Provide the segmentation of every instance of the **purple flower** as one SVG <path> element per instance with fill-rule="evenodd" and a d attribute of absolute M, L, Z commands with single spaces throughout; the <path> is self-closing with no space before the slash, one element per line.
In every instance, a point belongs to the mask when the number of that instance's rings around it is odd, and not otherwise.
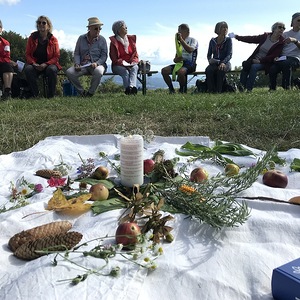
<path fill-rule="evenodd" d="M 42 192 L 43 191 L 43 187 L 42 184 L 35 184 L 34 189 L 35 192 L 38 193 Z"/>

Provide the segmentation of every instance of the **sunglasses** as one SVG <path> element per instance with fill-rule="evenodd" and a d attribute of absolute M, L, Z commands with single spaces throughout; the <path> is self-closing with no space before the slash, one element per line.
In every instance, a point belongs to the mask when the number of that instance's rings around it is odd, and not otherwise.
<path fill-rule="evenodd" d="M 45 25 L 48 23 L 45 21 L 38 21 L 38 23 L 37 21 L 38 25 L 42 25 L 40 24 Z"/>
<path fill-rule="evenodd" d="M 98 31 L 99 29 L 99 32 L 102 28 L 101 27 L 97 27 L 93 29 L 96 31 Z"/>
<path fill-rule="evenodd" d="M 279 29 L 285 30 L 285 27 L 283 26 L 278 26 L 278 30 Z"/>

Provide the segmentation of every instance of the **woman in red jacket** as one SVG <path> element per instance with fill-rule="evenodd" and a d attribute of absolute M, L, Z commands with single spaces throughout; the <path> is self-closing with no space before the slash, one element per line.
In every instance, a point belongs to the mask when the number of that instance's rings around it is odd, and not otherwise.
<path fill-rule="evenodd" d="M 110 52 L 109 54 L 112 61 L 112 72 L 121 76 L 123 80 L 123 85 L 125 89 L 125 94 L 136 94 L 137 90 L 136 85 L 137 81 L 138 65 L 139 59 L 136 47 L 136 35 L 127 35 L 127 27 L 124 21 L 117 21 L 113 23 L 112 30 L 115 35 L 110 37 Z"/>
<path fill-rule="evenodd" d="M 15 66 L 15 63 L 11 61 L 10 56 L 10 44 L 7 40 L 0 36 L 0 76 L 2 77 L 3 83 L 3 93 L 1 97 L 1 100 L 8 100 L 11 96 L 11 88 L 13 77 L 13 66 Z M 2 31 L 2 23 L 0 19 L 0 34 Z"/>
<path fill-rule="evenodd" d="M 236 38 L 239 41 L 250 43 L 258 44 L 258 45 L 252 54 L 247 60 L 243 62 L 243 68 L 241 72 L 240 78 L 240 82 L 242 85 L 239 90 L 247 89 L 248 93 L 252 91 L 256 77 L 257 71 L 261 70 L 265 70 L 265 74 L 268 74 L 272 64 L 274 63 L 274 59 L 280 56 L 284 45 L 284 39 L 282 35 L 285 29 L 285 25 L 281 22 L 277 22 L 272 25 L 271 32 L 255 36 L 242 36 L 231 33 L 229 35 Z"/>
<path fill-rule="evenodd" d="M 48 82 L 47 87 L 48 85 L 47 97 L 50 98 L 54 97 L 56 90 L 57 76 L 57 72 L 62 68 L 59 64 L 60 51 L 58 41 L 52 34 L 52 24 L 49 18 L 45 16 L 40 16 L 36 22 L 37 31 L 33 32 L 28 39 L 26 47 L 26 60 L 27 64 L 24 71 L 29 85 L 31 89 L 32 93 L 34 97 L 39 97 L 39 91 L 37 82 L 37 78 L 42 74 L 45 76 Z"/>

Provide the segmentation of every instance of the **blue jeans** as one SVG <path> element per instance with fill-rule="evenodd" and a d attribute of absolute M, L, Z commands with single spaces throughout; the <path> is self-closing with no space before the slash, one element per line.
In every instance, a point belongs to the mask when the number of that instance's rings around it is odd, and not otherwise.
<path fill-rule="evenodd" d="M 264 65 L 262 64 L 252 64 L 250 70 L 248 71 L 242 70 L 240 76 L 240 81 L 244 88 L 245 88 L 249 91 L 251 91 L 253 88 L 256 77 L 257 72 L 261 70 L 264 70 Z"/>

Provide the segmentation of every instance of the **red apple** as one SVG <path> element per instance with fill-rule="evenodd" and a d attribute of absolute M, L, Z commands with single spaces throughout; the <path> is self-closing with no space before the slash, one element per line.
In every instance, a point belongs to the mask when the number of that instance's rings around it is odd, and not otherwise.
<path fill-rule="evenodd" d="M 123 246 L 133 245 L 137 243 L 137 236 L 141 234 L 141 232 L 140 228 L 136 223 L 132 222 L 126 222 L 119 225 L 116 231 L 115 238 L 116 236 L 116 243 L 119 244 L 123 244 Z"/>
<path fill-rule="evenodd" d="M 151 159 L 145 159 L 144 162 L 144 174 L 150 174 L 153 170 L 155 165 L 155 161 Z"/>
<path fill-rule="evenodd" d="M 264 184 L 271 187 L 280 188 L 284 188 L 286 187 L 288 183 L 288 179 L 287 175 L 280 171 L 272 169 L 273 170 L 269 170 L 264 174 L 262 179 L 263 183 Z"/>
<path fill-rule="evenodd" d="M 98 184 L 92 185 L 90 188 L 89 192 L 92 194 L 90 200 L 95 201 L 107 200 L 109 196 L 109 190 L 103 184 L 99 183 Z"/>
<path fill-rule="evenodd" d="M 208 173 L 205 169 L 201 167 L 196 167 L 198 168 L 193 169 L 190 175 L 190 181 L 198 183 L 205 181 L 208 179 Z"/>
<path fill-rule="evenodd" d="M 92 177 L 96 179 L 103 180 L 107 178 L 109 173 L 109 171 L 107 167 L 103 166 L 98 166 L 95 170 L 92 175 Z"/>

